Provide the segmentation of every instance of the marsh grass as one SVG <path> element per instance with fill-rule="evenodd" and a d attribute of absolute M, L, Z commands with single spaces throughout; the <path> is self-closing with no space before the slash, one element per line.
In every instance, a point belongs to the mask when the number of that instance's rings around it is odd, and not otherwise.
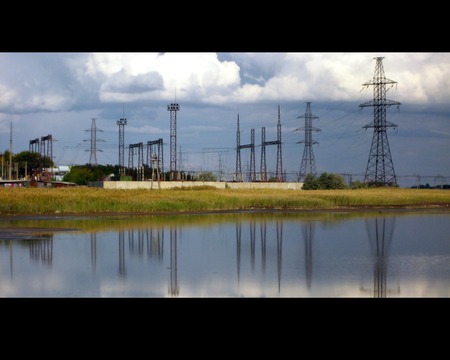
<path fill-rule="evenodd" d="M 85 187 L 73 188 L 0 188 L 0 215 L 75 214 L 118 213 L 158 213 L 233 210 L 266 209 L 272 210 L 279 209 L 334 209 L 354 207 L 358 208 L 371 207 L 427 207 L 450 206 L 450 191 L 433 189 L 413 189 L 389 188 L 342 190 L 285 190 L 263 189 L 239 190 L 235 189 L 197 188 L 180 188 L 160 190 L 135 189 L 131 190 L 93 188 Z"/>

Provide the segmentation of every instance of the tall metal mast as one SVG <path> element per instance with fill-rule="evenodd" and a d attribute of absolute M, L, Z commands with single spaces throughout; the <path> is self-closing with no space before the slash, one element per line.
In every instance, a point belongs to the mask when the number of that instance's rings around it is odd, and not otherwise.
<path fill-rule="evenodd" d="M 322 130 L 312 127 L 312 119 L 318 119 L 317 116 L 312 115 L 311 110 L 311 102 L 307 102 L 306 111 L 304 115 L 297 117 L 300 118 L 305 118 L 305 127 L 299 128 L 295 130 L 305 130 L 305 140 L 297 143 L 303 143 L 305 144 L 302 161 L 298 175 L 298 181 L 305 180 L 306 174 L 312 174 L 316 177 L 316 166 L 312 146 L 314 144 L 318 144 L 318 142 L 312 140 L 312 131 L 320 131 Z"/>
<path fill-rule="evenodd" d="M 122 118 L 117 121 L 117 125 L 119 126 L 119 174 L 121 175 L 125 175 L 124 157 L 124 153 L 125 145 L 124 147 L 125 132 L 124 128 L 127 124 L 127 120 L 126 118 Z"/>
<path fill-rule="evenodd" d="M 95 118 L 92 118 L 91 125 L 91 129 L 85 131 L 90 131 L 91 135 L 90 140 L 90 156 L 89 164 L 92 165 L 97 165 L 97 159 L 96 155 L 97 151 L 101 151 L 103 150 L 97 148 L 97 144 L 96 146 L 97 141 L 102 141 L 104 140 L 99 140 L 96 135 L 97 131 L 103 132 L 100 129 L 96 128 L 96 125 Z M 89 141 L 89 140 L 83 140 L 85 141 Z"/>
<path fill-rule="evenodd" d="M 177 132 L 176 125 L 176 112 L 180 109 L 178 103 L 172 103 L 166 107 L 169 112 L 170 110 L 170 180 L 176 180 L 176 174 L 177 170 L 176 161 L 176 136 Z"/>
<path fill-rule="evenodd" d="M 362 128 L 372 128 L 374 129 L 371 147 L 365 175 L 365 182 L 377 186 L 396 186 L 397 182 L 392 159 L 386 131 L 388 127 L 397 128 L 396 124 L 391 123 L 386 120 L 386 108 L 392 105 L 401 105 L 401 102 L 392 101 L 386 99 L 387 87 L 388 83 L 392 87 L 396 82 L 385 77 L 385 75 L 382 61 L 383 57 L 375 57 L 376 63 L 373 79 L 366 82 L 363 86 L 374 85 L 373 100 L 359 105 L 360 108 L 373 106 L 374 121 Z"/>

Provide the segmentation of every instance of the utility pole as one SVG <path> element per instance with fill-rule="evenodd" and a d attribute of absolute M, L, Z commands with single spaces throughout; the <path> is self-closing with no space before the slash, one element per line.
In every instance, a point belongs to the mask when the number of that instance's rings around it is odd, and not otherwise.
<path fill-rule="evenodd" d="M 312 127 L 312 119 L 318 119 L 317 116 L 312 115 L 311 110 L 311 102 L 307 102 L 306 111 L 304 115 L 297 117 L 300 118 L 305 118 L 305 127 L 300 128 L 296 129 L 305 131 L 305 140 L 297 143 L 305 143 L 304 150 L 302 160 L 300 168 L 298 175 L 298 181 L 304 181 L 307 174 L 311 174 L 316 176 L 316 166 L 312 146 L 314 144 L 318 144 L 318 141 L 313 141 L 312 136 L 312 131 L 320 131 L 322 130 Z"/>
<path fill-rule="evenodd" d="M 386 131 L 388 127 L 397 128 L 396 124 L 391 123 L 386 120 L 386 108 L 393 105 L 401 106 L 401 102 L 387 100 L 386 97 L 387 90 L 386 85 L 393 86 L 396 82 L 385 77 L 385 75 L 382 61 L 384 57 L 375 57 L 376 63 L 373 79 L 366 82 L 362 86 L 374 85 L 373 93 L 374 95 L 373 100 L 359 105 L 360 108 L 371 106 L 373 107 L 374 121 L 362 128 L 372 128 L 374 129 L 371 147 L 365 175 L 365 182 L 377 186 L 396 186 L 397 182 Z"/>

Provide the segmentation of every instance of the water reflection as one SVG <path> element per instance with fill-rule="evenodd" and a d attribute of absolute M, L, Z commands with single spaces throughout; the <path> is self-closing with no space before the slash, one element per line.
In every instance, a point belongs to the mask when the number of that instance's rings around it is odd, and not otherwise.
<path fill-rule="evenodd" d="M 385 298 L 388 291 L 390 295 L 392 295 L 401 293 L 400 292 L 399 284 L 395 292 L 387 288 L 387 280 L 388 258 L 394 230 L 395 222 L 395 217 L 376 217 L 365 220 L 369 240 L 370 248 L 374 261 L 373 291 L 372 291 L 374 298 Z M 360 289 L 364 292 L 371 292 L 367 289 L 363 287 Z"/>
<path fill-rule="evenodd" d="M 170 279 L 169 294 L 172 296 L 179 296 L 179 289 L 177 273 L 177 231 L 176 227 L 170 227 Z"/>
<path fill-rule="evenodd" d="M 112 217 L 108 219 L 64 218 L 18 219 L 0 223 L 0 297 L 6 297 L 85 297 L 353 297 L 450 297 L 450 229 L 448 212 L 367 214 L 345 213 L 255 213 L 238 214 L 135 217 Z M 13 229 L 20 230 L 14 239 Z"/>

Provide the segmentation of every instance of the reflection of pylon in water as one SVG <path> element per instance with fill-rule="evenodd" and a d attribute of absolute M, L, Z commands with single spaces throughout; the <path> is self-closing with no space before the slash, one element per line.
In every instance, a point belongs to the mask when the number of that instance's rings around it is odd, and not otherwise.
<path fill-rule="evenodd" d="M 170 279 L 169 294 L 173 296 L 179 296 L 179 289 L 177 275 L 177 229 L 170 226 Z"/>
<path fill-rule="evenodd" d="M 395 294 L 400 292 L 399 286 L 397 286 L 397 290 L 387 290 L 387 282 L 388 254 L 392 240 L 393 232 L 396 218 L 377 217 L 366 220 L 366 227 L 372 254 L 374 258 L 374 277 L 373 292 L 361 286 L 361 292 L 372 293 L 375 298 L 385 298 L 387 294 Z"/>
<path fill-rule="evenodd" d="M 314 231 L 314 224 L 311 222 L 307 222 L 303 227 L 302 232 L 303 230 L 303 235 L 305 243 L 305 268 L 307 288 L 310 289 L 312 282 L 312 242 Z"/>
<path fill-rule="evenodd" d="M 277 221 L 276 223 L 277 243 L 277 264 L 278 284 L 278 291 L 280 294 L 281 287 L 282 267 L 282 251 L 283 231 L 283 221 Z"/>

